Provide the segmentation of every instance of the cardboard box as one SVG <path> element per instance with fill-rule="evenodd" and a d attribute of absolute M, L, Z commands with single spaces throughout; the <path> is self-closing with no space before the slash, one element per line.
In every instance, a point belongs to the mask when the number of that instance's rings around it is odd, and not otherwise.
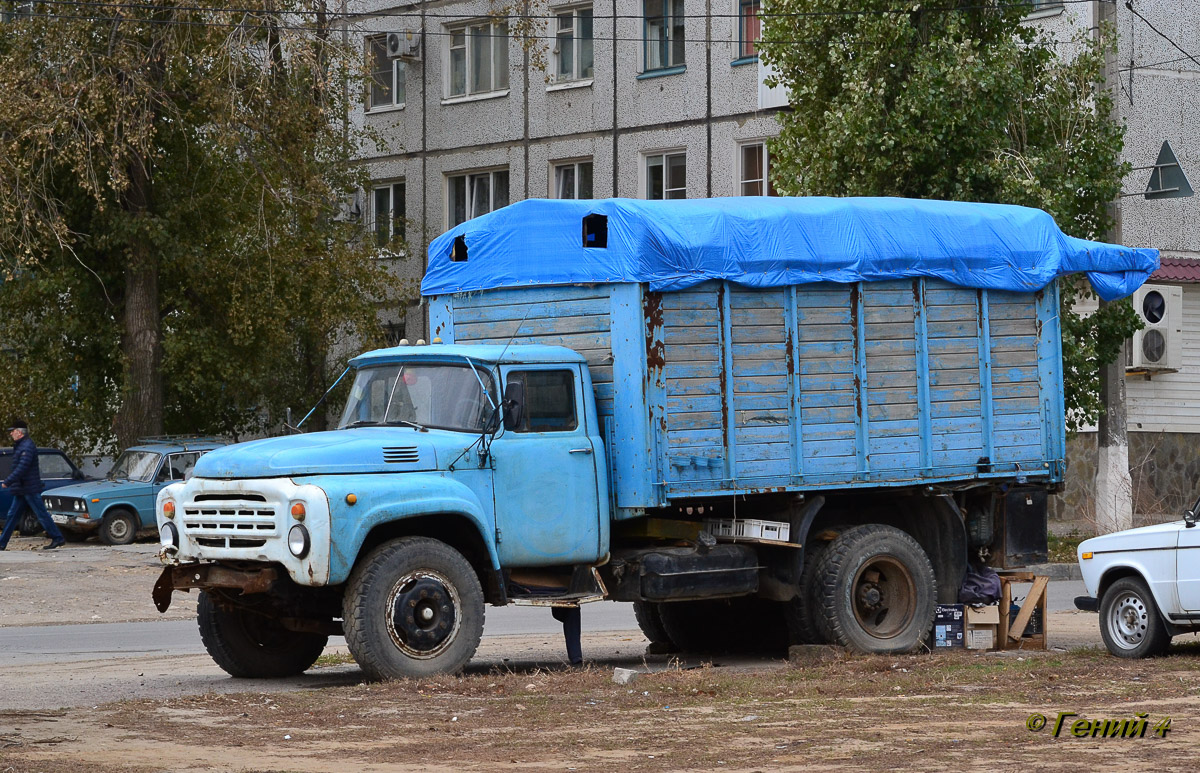
<path fill-rule="evenodd" d="M 963 604 L 938 604 L 936 608 L 932 640 L 934 648 L 960 648 L 964 647 L 965 616 Z"/>
<path fill-rule="evenodd" d="M 968 626 L 979 625 L 999 625 L 999 605 L 981 606 L 982 607 L 967 606 L 965 609 L 965 621 Z"/>
<path fill-rule="evenodd" d="M 988 650 L 995 649 L 998 626 L 986 625 L 968 627 L 965 633 L 965 645 L 967 649 L 976 650 Z"/>

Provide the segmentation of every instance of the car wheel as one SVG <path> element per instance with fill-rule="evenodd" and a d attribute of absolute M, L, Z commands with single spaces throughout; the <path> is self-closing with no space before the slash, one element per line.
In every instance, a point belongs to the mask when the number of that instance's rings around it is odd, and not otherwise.
<path fill-rule="evenodd" d="M 235 678 L 282 678 L 302 673 L 314 664 L 323 651 L 328 639 L 328 635 L 290 631 L 271 618 L 245 609 L 218 605 L 207 591 L 201 591 L 198 601 L 198 625 L 205 648 L 219 667 Z"/>
<path fill-rule="evenodd" d="M 348 648 L 366 675 L 373 680 L 428 676 L 459 672 L 476 652 L 482 633 L 484 618 L 484 599 L 478 576 L 462 554 L 445 543 L 429 538 L 406 537 L 382 544 L 356 566 L 347 585 L 344 600 L 344 629 Z"/>
<path fill-rule="evenodd" d="M 44 531 L 36 516 L 27 510 L 22 516 L 19 526 L 19 530 L 22 536 L 36 536 Z"/>
<path fill-rule="evenodd" d="M 1104 593 L 1100 603 L 1099 618 L 1102 638 L 1108 651 L 1113 655 L 1124 658 L 1142 658 L 1163 654 L 1168 648 L 1171 637 L 1166 628 L 1153 598 L 1144 582 L 1139 577 L 1124 577 L 1115 581 Z"/>
<path fill-rule="evenodd" d="M 817 562 L 816 577 L 820 584 L 819 607 L 813 619 L 827 641 L 863 654 L 892 654 L 912 651 L 920 646 L 931 631 L 935 609 L 935 580 L 931 563 L 921 546 L 908 534 L 894 527 L 878 524 L 869 524 L 848 529 L 833 540 Z"/>
<path fill-rule="evenodd" d="M 108 545 L 127 545 L 133 543 L 136 537 L 138 529 L 138 520 L 134 514 L 124 510 L 116 510 L 106 514 L 102 521 L 99 532 L 102 541 Z"/>

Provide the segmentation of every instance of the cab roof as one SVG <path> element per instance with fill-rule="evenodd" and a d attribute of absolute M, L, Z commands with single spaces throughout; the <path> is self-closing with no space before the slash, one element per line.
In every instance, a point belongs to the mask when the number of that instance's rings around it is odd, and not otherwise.
<path fill-rule="evenodd" d="M 578 353 L 565 347 L 536 344 L 513 344 L 508 346 L 496 344 L 461 345 L 457 344 L 402 345 L 364 353 L 350 360 L 350 366 L 359 367 L 394 363 L 403 360 L 427 359 L 435 361 L 455 361 L 465 364 L 468 359 L 475 364 L 531 364 L 584 363 L 586 359 Z"/>

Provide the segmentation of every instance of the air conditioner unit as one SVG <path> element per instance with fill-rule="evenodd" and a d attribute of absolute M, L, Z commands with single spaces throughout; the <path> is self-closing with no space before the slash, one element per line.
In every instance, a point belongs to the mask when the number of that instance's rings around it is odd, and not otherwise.
<path fill-rule="evenodd" d="M 1131 298 L 1134 310 L 1144 325 L 1143 329 L 1135 332 L 1127 344 L 1127 371 L 1171 371 L 1180 369 L 1182 357 L 1182 288 L 1178 286 L 1147 284 L 1138 289 Z"/>
<path fill-rule="evenodd" d="M 420 59 L 422 31 L 418 29 L 387 33 L 387 52 L 389 57 L 394 58 Z"/>

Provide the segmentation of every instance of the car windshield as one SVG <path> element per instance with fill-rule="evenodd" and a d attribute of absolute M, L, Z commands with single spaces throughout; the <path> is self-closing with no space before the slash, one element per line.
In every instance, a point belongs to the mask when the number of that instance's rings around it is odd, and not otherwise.
<path fill-rule="evenodd" d="M 492 375 L 482 367 L 426 363 L 406 363 L 359 369 L 339 424 L 339 429 L 371 425 L 413 425 L 468 432 L 480 432 L 497 400 Z"/>
<path fill-rule="evenodd" d="M 162 458 L 157 452 L 128 450 L 120 456 L 107 476 L 111 480 L 129 480 L 143 482 L 151 482 Z"/>

